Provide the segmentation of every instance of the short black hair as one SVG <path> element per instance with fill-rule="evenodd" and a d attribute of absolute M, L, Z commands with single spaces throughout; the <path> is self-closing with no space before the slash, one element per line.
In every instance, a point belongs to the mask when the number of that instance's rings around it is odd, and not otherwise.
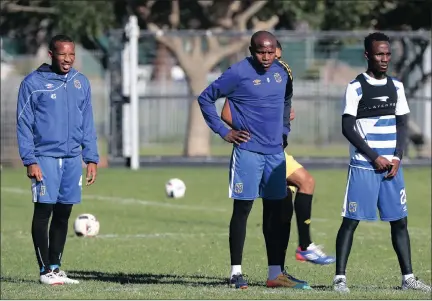
<path fill-rule="evenodd" d="M 372 48 L 372 43 L 375 41 L 381 41 L 390 42 L 390 38 L 386 35 L 384 33 L 378 32 L 374 32 L 365 37 L 364 42 L 364 47 L 365 51 L 370 52 L 371 52 Z"/>
<path fill-rule="evenodd" d="M 282 50 L 282 47 L 279 41 L 277 40 L 276 39 L 277 44 L 277 48 Z"/>
<path fill-rule="evenodd" d="M 54 51 L 57 42 L 70 42 L 74 43 L 73 39 L 66 35 L 60 34 L 51 38 L 49 45 L 49 50 Z"/>

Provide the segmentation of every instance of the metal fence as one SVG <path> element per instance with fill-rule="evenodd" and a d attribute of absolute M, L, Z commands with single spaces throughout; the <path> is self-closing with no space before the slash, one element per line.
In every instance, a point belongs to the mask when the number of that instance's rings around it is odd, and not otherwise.
<path fill-rule="evenodd" d="M 283 48 L 283 58 L 292 68 L 294 76 L 294 91 L 293 106 L 296 112 L 296 118 L 292 123 L 290 143 L 306 147 L 322 147 L 340 145 L 346 150 L 346 143 L 341 134 L 340 125 L 340 115 L 342 108 L 342 99 L 347 83 L 366 68 L 363 56 L 363 39 L 367 32 L 313 32 L 309 33 L 275 32 Z M 190 103 L 196 98 L 190 93 L 185 76 L 172 54 L 159 44 L 151 33 L 141 31 L 139 55 L 139 80 L 140 140 L 142 155 L 181 154 L 186 135 Z M 422 79 L 425 73 L 430 72 L 430 32 L 394 32 L 389 34 L 392 39 L 393 69 L 389 71 L 398 77 L 402 75 L 406 88 L 412 89 L 421 82 L 421 87 L 408 97 L 413 119 L 418 126 L 430 139 L 431 117 L 431 81 Z M 118 61 L 122 56 L 114 52 L 122 48 L 123 32 L 113 32 L 110 38 L 110 69 L 105 72 L 94 55 L 81 49 L 76 52 L 82 52 L 76 66 L 89 77 L 92 85 L 94 111 L 101 153 L 113 156 L 119 156 L 112 150 L 118 139 L 112 125 L 121 123 L 121 114 L 115 114 L 112 94 L 114 89 L 113 74 L 121 80 L 122 69 Z M 29 56 L 12 58 L 9 62 L 2 62 L 1 101 L 1 163 L 6 164 L 19 161 L 16 147 L 15 120 L 17 92 L 20 82 L 28 71 L 42 63 Z M 243 50 L 223 60 L 207 77 L 209 83 L 230 65 L 248 55 L 248 50 L 245 46 Z M 182 38 L 185 49 L 191 48 L 190 38 L 199 36 L 205 42 L 207 32 L 176 32 Z M 219 137 L 213 134 L 211 142 L 213 154 L 228 154 L 228 149 L 217 150 L 224 144 Z M 249 35 L 249 33 L 224 33 L 220 38 L 225 40 L 236 39 L 239 35 Z M 217 104 L 219 112 L 224 100 L 219 100 Z M 428 50 L 424 53 L 425 44 Z"/>
<path fill-rule="evenodd" d="M 275 33 L 283 48 L 283 59 L 289 63 L 294 74 L 294 91 L 293 106 L 296 112 L 296 118 L 292 123 L 291 143 L 297 145 L 325 147 L 339 145 L 346 150 L 346 140 L 341 136 L 340 117 L 344 93 L 347 84 L 366 68 L 363 51 L 363 39 L 369 32 L 322 32 L 300 33 L 288 31 Z M 184 74 L 174 56 L 156 41 L 152 33 L 142 31 L 139 51 L 140 73 L 139 102 L 140 118 L 140 141 L 142 152 L 146 154 L 159 155 L 169 153 L 181 154 L 183 144 L 186 138 L 190 104 L 196 97 L 191 94 Z M 412 91 L 417 90 L 408 97 L 413 119 L 430 139 L 431 82 L 422 78 L 430 70 L 430 32 L 389 32 L 392 39 L 393 64 L 389 74 L 403 79 L 408 94 Z M 231 64 L 248 55 L 248 47 L 244 46 L 243 50 L 223 60 L 207 77 L 209 83 Z M 208 32 L 186 31 L 171 33 L 182 38 L 184 48 L 191 50 L 193 39 L 200 38 L 204 51 Z M 232 41 L 250 33 L 226 33 L 219 34 L 219 40 Z M 213 154 L 219 154 L 218 148 L 224 143 L 217 135 L 213 135 L 211 142 Z M 111 42 L 118 43 L 121 35 L 117 32 L 112 35 Z M 216 104 L 219 112 L 224 102 L 221 98 Z M 228 148 L 221 153 L 229 154 Z M 414 87 L 421 82 L 420 89 Z"/>

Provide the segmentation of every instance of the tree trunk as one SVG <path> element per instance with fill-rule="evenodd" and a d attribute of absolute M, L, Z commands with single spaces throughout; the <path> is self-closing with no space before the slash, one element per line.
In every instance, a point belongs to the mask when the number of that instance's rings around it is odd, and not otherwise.
<path fill-rule="evenodd" d="M 189 75 L 189 85 L 194 97 L 189 110 L 189 118 L 188 122 L 187 133 L 184 150 L 184 155 L 188 157 L 211 156 L 210 145 L 210 131 L 202 115 L 201 110 L 197 101 L 197 98 L 206 87 L 208 83 L 207 80 L 207 71 L 199 73 L 195 71 L 194 75 Z"/>

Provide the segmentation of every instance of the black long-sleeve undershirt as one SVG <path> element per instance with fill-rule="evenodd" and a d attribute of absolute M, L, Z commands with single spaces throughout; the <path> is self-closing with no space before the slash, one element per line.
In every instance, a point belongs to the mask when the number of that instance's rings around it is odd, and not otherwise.
<path fill-rule="evenodd" d="M 408 130 L 408 114 L 404 114 L 406 115 L 396 115 L 396 135 L 397 133 L 396 149 L 394 155 L 400 159 L 402 159 L 405 148 L 406 147 Z"/>
<path fill-rule="evenodd" d="M 355 147 L 363 154 L 367 156 L 370 160 L 374 161 L 379 155 L 372 149 L 371 149 L 358 133 L 354 129 L 355 127 L 356 117 L 345 113 L 342 117 L 342 132 L 349 142 Z M 404 115 L 396 115 L 396 135 L 397 133 L 396 147 L 394 155 L 400 159 L 402 159 L 404 150 L 406 146 L 407 139 L 407 126 L 408 114 Z"/>
<path fill-rule="evenodd" d="M 357 148 L 357 150 L 368 157 L 371 161 L 375 161 L 378 157 L 378 153 L 371 149 L 358 133 L 354 130 L 356 121 L 356 117 L 345 113 L 342 117 L 342 133 L 353 146 Z"/>

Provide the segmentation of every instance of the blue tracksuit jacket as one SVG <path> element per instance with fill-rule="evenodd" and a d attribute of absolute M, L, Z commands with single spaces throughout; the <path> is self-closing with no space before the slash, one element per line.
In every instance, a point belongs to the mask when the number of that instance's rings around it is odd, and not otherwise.
<path fill-rule="evenodd" d="M 50 65 L 44 64 L 31 73 L 23 80 L 19 89 L 17 109 L 17 136 L 20 156 L 25 166 L 36 163 L 36 157 L 41 156 L 60 158 L 75 157 L 82 154 L 84 163 L 93 162 L 97 164 L 99 160 L 96 131 L 94 126 L 90 84 L 87 78 L 76 70 L 72 68 L 67 75 L 59 75 L 51 71 Z"/>
<path fill-rule="evenodd" d="M 276 154 L 283 151 L 283 134 L 288 135 L 290 128 L 289 116 L 291 107 L 292 87 L 292 74 L 286 63 L 275 60 L 268 70 L 264 72 L 257 70 L 250 56 L 228 68 L 217 80 L 216 80 L 207 87 L 197 99 L 206 122 L 211 129 L 224 138 L 229 131 L 224 125 L 216 111 L 215 103 L 218 98 L 229 97 L 233 126 L 237 130 L 244 130 L 250 132 L 251 138 L 248 142 L 239 144 L 239 148 L 263 154 Z"/>

